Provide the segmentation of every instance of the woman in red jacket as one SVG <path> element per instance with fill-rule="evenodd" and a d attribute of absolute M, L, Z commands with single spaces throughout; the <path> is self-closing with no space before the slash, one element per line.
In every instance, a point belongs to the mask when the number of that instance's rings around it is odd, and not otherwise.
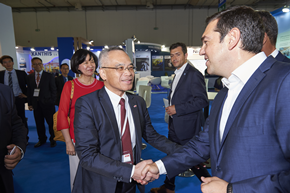
<path fill-rule="evenodd" d="M 70 173 L 71 189 L 72 189 L 75 176 L 79 160 L 76 154 L 74 145 L 75 141 L 74 136 L 74 124 L 73 126 L 75 111 L 75 103 L 78 98 L 84 95 L 88 94 L 97 90 L 103 87 L 103 82 L 99 81 L 93 77 L 95 72 L 98 65 L 98 59 L 95 54 L 87 50 L 81 49 L 75 52 L 71 59 L 71 70 L 76 73 L 81 75 L 73 80 L 74 86 L 74 91 L 72 100 L 70 106 L 70 98 L 72 85 L 71 81 L 66 82 L 63 88 L 60 101 L 57 120 L 57 129 L 62 131 L 65 140 L 66 146 L 66 152 L 69 156 L 70 169 Z M 70 124 L 67 119 L 68 114 L 70 118 Z"/>

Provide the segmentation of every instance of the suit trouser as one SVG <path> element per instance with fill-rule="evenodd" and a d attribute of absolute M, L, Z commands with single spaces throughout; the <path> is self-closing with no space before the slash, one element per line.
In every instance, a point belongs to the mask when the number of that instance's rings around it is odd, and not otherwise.
<path fill-rule="evenodd" d="M 180 145 L 184 145 L 187 141 L 183 141 L 178 138 L 175 132 L 172 120 L 172 118 L 169 118 L 169 128 L 168 139 L 174 142 L 175 142 Z M 191 169 L 199 180 L 202 182 L 201 180 L 201 176 L 207 177 L 211 177 L 211 176 L 208 172 L 206 168 L 199 166 L 197 167 L 200 169 L 197 169 L 194 165 Z M 166 176 L 166 178 L 164 182 L 164 184 L 166 188 L 171 190 L 175 190 L 175 177 L 174 177 L 170 179 Z"/>
<path fill-rule="evenodd" d="M 18 116 L 21 118 L 23 123 L 27 130 L 27 140 L 28 138 L 28 131 L 29 133 L 27 122 L 25 115 L 25 102 L 26 102 L 25 98 L 15 97 L 15 104 L 17 111 Z"/>
<path fill-rule="evenodd" d="M 44 120 L 45 119 L 49 127 L 50 139 L 50 141 L 53 141 L 54 137 L 53 124 L 53 115 L 55 112 L 55 108 L 54 104 L 46 105 L 41 104 L 40 100 L 39 102 L 38 100 L 37 103 L 36 107 L 33 112 L 34 112 L 34 117 L 35 119 L 38 136 L 41 143 L 45 143 L 47 139 L 46 134 Z"/>

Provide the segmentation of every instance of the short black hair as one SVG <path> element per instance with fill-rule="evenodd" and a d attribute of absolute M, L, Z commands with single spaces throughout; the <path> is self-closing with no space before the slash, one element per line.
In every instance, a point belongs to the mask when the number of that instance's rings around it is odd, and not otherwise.
<path fill-rule="evenodd" d="M 104 63 L 105 63 L 104 60 L 105 59 L 107 59 L 109 52 L 114 51 L 122 51 L 126 53 L 127 54 L 124 49 L 117 46 L 112 46 L 106 49 L 103 49 L 100 54 L 99 56 L 100 68 L 103 67 Z"/>
<path fill-rule="evenodd" d="M 271 44 L 275 46 L 276 44 L 278 33 L 278 25 L 276 20 L 272 15 L 271 13 L 267 11 L 261 10 L 262 11 L 257 11 L 257 12 L 260 16 L 263 22 L 265 29 L 265 31 L 270 40 Z"/>
<path fill-rule="evenodd" d="M 179 42 L 172 44 L 169 49 L 171 51 L 173 49 L 178 48 L 176 47 L 181 47 L 184 54 L 188 53 L 187 52 L 187 48 L 185 44 L 180 42 Z"/>
<path fill-rule="evenodd" d="M 251 8 L 247 6 L 235 6 L 227 9 L 221 12 L 215 14 L 206 19 L 207 25 L 214 20 L 218 20 L 217 25 L 215 31 L 220 33 L 220 42 L 222 42 L 224 38 L 229 32 L 232 29 L 236 27 L 240 30 L 241 36 L 242 49 L 249 52 L 256 53 L 260 53 L 262 48 L 265 30 L 261 18 L 257 12 Z"/>
<path fill-rule="evenodd" d="M 64 63 L 60 65 L 60 69 L 63 67 L 61 66 L 67 65 L 68 67 L 70 66 L 66 63 Z"/>
<path fill-rule="evenodd" d="M 13 58 L 11 56 L 7 55 L 3 55 L 0 59 L 0 63 L 3 64 L 2 61 L 5 59 L 11 59 L 12 63 L 13 62 Z"/>
<path fill-rule="evenodd" d="M 41 63 L 43 63 L 41 58 L 37 57 L 35 57 L 31 59 L 31 62 L 33 62 L 33 61 L 38 59 L 39 61 L 40 59 Z"/>
<path fill-rule="evenodd" d="M 85 49 L 80 49 L 76 51 L 73 55 L 71 59 L 71 69 L 74 73 L 81 74 L 83 73 L 78 69 L 79 65 L 83 63 L 85 60 L 88 54 L 90 57 L 90 61 L 93 58 L 94 61 L 96 66 L 96 70 L 98 67 L 98 59 L 96 55 L 90 51 Z"/>

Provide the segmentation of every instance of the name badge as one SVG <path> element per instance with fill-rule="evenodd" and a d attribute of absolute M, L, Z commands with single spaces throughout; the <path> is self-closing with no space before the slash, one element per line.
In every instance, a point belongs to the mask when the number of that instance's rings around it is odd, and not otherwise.
<path fill-rule="evenodd" d="M 122 157 L 122 162 L 124 163 L 131 162 L 131 157 L 130 153 L 126 153 L 128 154 L 123 154 Z"/>
<path fill-rule="evenodd" d="M 39 95 L 40 89 L 34 89 L 34 94 L 33 95 L 34 97 L 38 97 Z"/>

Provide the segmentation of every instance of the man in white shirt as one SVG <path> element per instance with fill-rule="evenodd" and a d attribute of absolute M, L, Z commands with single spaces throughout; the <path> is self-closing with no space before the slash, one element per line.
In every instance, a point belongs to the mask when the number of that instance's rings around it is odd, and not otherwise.
<path fill-rule="evenodd" d="M 217 95 L 212 106 L 210 115 L 207 120 L 203 131 L 193 138 L 185 145 L 170 155 L 146 167 L 142 172 L 142 178 L 152 181 L 154 177 L 149 174 L 167 174 L 169 178 L 185 170 L 189 167 L 206 160 L 210 157 L 212 173 L 214 177 L 202 178 L 203 182 L 201 189 L 203 193 L 272 192 L 270 193 L 288 192 L 290 188 L 290 142 L 289 116 L 290 112 L 290 104 L 286 101 L 290 101 L 290 65 L 276 60 L 272 57 L 268 57 L 261 51 L 265 33 L 263 23 L 257 12 L 250 7 L 240 6 L 231 8 L 215 14 L 207 19 L 207 26 L 202 36 L 203 45 L 200 51 L 207 61 L 208 73 L 223 76 L 223 82 L 225 86 Z"/>
<path fill-rule="evenodd" d="M 149 163 L 153 161 L 140 162 L 142 147 L 142 138 L 154 147 L 168 154 L 172 152 L 179 146 L 156 132 L 151 124 L 150 118 L 143 98 L 125 92 L 132 88 L 134 77 L 134 67 L 129 57 L 124 50 L 118 47 L 112 47 L 102 51 L 99 58 L 100 75 L 104 81 L 104 87 L 101 89 L 87 95 L 81 97 L 76 101 L 75 110 L 74 128 L 76 145 L 75 148 L 79 158 L 80 162 L 75 179 L 73 193 L 92 193 L 96 192 L 109 193 L 135 193 L 137 184 L 133 179 L 140 180 L 141 170 Z M 139 185 L 138 187 L 141 193 L 144 193 L 146 187 Z"/>
<path fill-rule="evenodd" d="M 263 44 L 262 51 L 268 56 L 273 56 L 276 60 L 285 62 L 290 63 L 290 59 L 282 54 L 281 52 L 276 49 L 276 44 L 278 33 L 278 25 L 276 19 L 272 16 L 270 12 L 266 11 L 257 11 L 260 16 L 262 19 L 265 29 L 264 43 Z"/>
<path fill-rule="evenodd" d="M 185 144 L 194 136 L 200 132 L 203 118 L 202 109 L 208 105 L 208 101 L 204 78 L 200 71 L 190 64 L 188 63 L 187 58 L 188 54 L 186 44 L 178 42 L 170 45 L 170 50 L 171 62 L 176 69 L 175 72 L 175 76 L 172 83 L 171 91 L 168 97 L 169 99 L 170 106 L 164 108 L 169 116 L 169 122 L 168 126 L 169 130 L 168 135 L 168 139 L 181 145 Z M 175 189 L 175 177 L 170 179 L 166 178 L 163 185 L 158 188 L 152 188 L 151 193 L 160 193 L 164 192 L 169 193 L 174 193 Z M 202 176 L 210 177 L 210 175 L 205 167 L 201 166 L 196 167 L 194 166 L 190 168 L 199 179 Z"/>

